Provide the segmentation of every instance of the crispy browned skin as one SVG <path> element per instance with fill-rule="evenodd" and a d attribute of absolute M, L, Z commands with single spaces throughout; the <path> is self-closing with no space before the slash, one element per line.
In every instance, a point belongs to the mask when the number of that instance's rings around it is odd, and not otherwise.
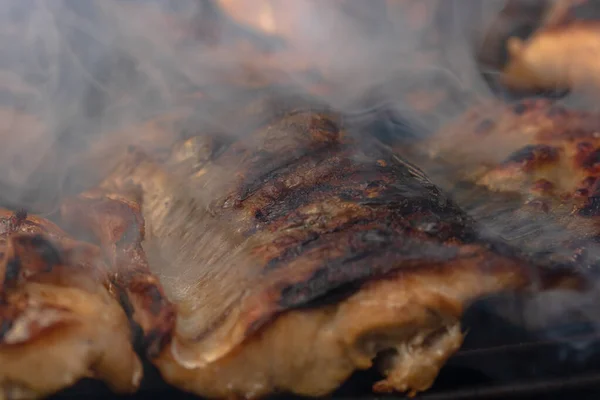
<path fill-rule="evenodd" d="M 525 193 L 531 196 L 540 196 L 544 194 L 554 194 L 563 201 L 572 201 L 578 214 L 586 213 L 581 210 L 592 191 L 600 172 L 597 157 L 600 153 L 600 139 L 597 132 L 600 121 L 600 114 L 571 110 L 544 100 L 526 100 L 510 105 L 493 103 L 472 110 L 442 131 L 429 145 L 431 155 L 445 157 L 450 161 L 456 161 L 457 169 L 461 169 L 468 178 L 496 191 L 512 191 Z"/>
<path fill-rule="evenodd" d="M 2 285 L 0 289 L 0 399 L 19 399 L 42 398 L 71 385 L 82 378 L 91 377 L 103 380 L 116 392 L 131 392 L 137 390 L 142 374 L 141 364 L 131 345 L 131 334 L 126 315 L 108 289 L 108 275 L 97 247 L 72 240 L 52 222 L 25 213 L 0 210 L 0 281 Z"/>
<path fill-rule="evenodd" d="M 469 219 L 413 166 L 400 160 L 366 135 L 352 135 L 340 128 L 337 116 L 300 110 L 231 142 L 200 135 L 175 146 L 169 160 L 163 165 L 134 150 L 102 185 L 103 191 L 133 193 L 141 198 L 146 225 L 144 246 L 153 269 L 180 312 L 173 340 L 155 362 L 168 382 L 206 397 L 236 396 L 256 397 L 279 391 L 315 396 L 331 392 L 355 370 L 370 367 L 378 353 L 388 353 L 380 367 L 387 378 L 373 387 L 378 391 L 418 392 L 429 388 L 442 364 L 462 343 L 459 318 L 466 304 L 484 294 L 524 287 L 531 277 L 543 273 L 507 252 L 499 253 L 494 245 L 480 241 Z"/>
<path fill-rule="evenodd" d="M 600 138 L 597 130 L 600 125 L 600 115 L 568 109 L 544 100 L 526 100 L 512 105 L 494 103 L 474 109 L 439 133 L 427 146 L 433 159 L 442 159 L 452 166 L 445 173 L 454 169 L 452 181 L 459 179 L 467 180 L 491 192 L 494 197 L 505 194 L 515 195 L 515 209 L 510 217 L 522 215 L 527 217 L 526 223 L 533 225 L 531 220 L 543 220 L 548 224 L 554 223 L 552 239 L 533 230 L 530 235 L 537 240 L 548 239 L 545 247 L 565 248 L 565 255 L 578 262 L 593 262 L 592 257 L 586 261 L 586 248 L 596 242 L 600 231 L 597 217 L 600 213 L 600 206 L 598 202 L 600 170 Z M 564 233 L 564 237 L 558 237 L 560 232 Z"/>
<path fill-rule="evenodd" d="M 121 196 L 97 190 L 84 193 L 74 198 L 67 199 L 62 203 L 61 212 L 63 221 L 73 228 L 80 228 L 97 239 L 111 268 L 112 281 L 121 296 L 121 301 L 130 317 L 139 325 L 143 332 L 142 345 L 150 357 L 155 357 L 169 338 L 175 322 L 175 309 L 167 300 L 157 278 L 151 274 L 141 243 L 144 237 L 144 223 L 138 202 Z"/>

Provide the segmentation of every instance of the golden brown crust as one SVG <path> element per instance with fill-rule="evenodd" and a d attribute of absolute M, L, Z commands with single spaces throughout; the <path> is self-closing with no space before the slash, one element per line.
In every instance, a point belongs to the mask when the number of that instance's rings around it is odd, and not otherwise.
<path fill-rule="evenodd" d="M 495 103 L 473 109 L 438 134 L 428 145 L 433 160 L 443 160 L 448 167 L 439 174 L 452 182 L 467 181 L 477 185 L 477 201 L 473 202 L 469 189 L 455 189 L 456 196 L 463 196 L 462 204 L 473 208 L 480 218 L 489 216 L 495 227 L 506 224 L 508 237 L 515 232 L 519 244 L 537 257 L 549 257 L 558 262 L 586 269 L 599 267 L 594 255 L 600 228 L 597 182 L 600 177 L 597 158 L 600 153 L 599 114 L 569 109 L 545 100 L 525 100 L 511 105 Z M 483 198 L 489 202 L 496 198 L 505 198 L 505 203 L 486 207 L 478 204 Z M 501 223 L 496 217 L 504 212 Z"/>
<path fill-rule="evenodd" d="M 168 301 L 157 278 L 150 273 L 147 262 L 141 243 L 144 238 L 144 223 L 138 203 L 123 196 L 95 190 L 64 201 L 61 210 L 62 219 L 73 228 L 78 228 L 94 236 L 99 242 L 104 254 L 110 265 L 112 282 L 120 294 L 126 296 L 120 300 L 127 302 L 127 308 L 131 307 L 131 317 L 143 330 L 143 346 L 150 356 L 155 356 L 169 339 L 175 320 L 175 309 Z"/>
<path fill-rule="evenodd" d="M 454 329 L 463 306 L 483 292 L 518 289 L 529 283 L 530 264 L 509 249 L 479 238 L 471 220 L 414 166 L 395 156 L 369 136 L 352 135 L 344 130 L 335 114 L 299 110 L 276 120 L 228 144 L 216 143 L 214 138 L 199 136 L 175 147 L 171 157 L 162 163 L 138 151 L 131 151 L 127 158 L 101 186 L 110 192 L 128 192 L 139 198 L 146 225 L 144 246 L 153 269 L 178 309 L 178 321 L 172 341 L 155 362 L 169 382 L 205 396 L 258 396 L 280 390 L 319 396 L 333 389 L 356 368 L 368 368 L 378 351 L 403 345 L 416 347 L 413 322 L 426 336 L 446 327 L 451 339 L 438 343 L 444 349 L 438 355 L 423 349 L 421 361 L 413 360 L 427 378 L 401 372 L 410 358 L 398 356 L 386 370 L 390 379 L 376 386 L 381 390 L 391 387 L 403 391 L 424 390 L 430 385 L 443 361 L 456 349 L 462 335 Z M 422 303 L 415 301 L 412 318 L 403 319 L 393 312 L 375 321 L 360 317 L 358 311 L 350 311 L 325 330 L 335 310 L 362 296 L 373 281 L 391 285 L 401 294 L 423 292 Z M 398 331 L 411 331 L 355 359 L 350 356 L 356 338 L 350 334 L 355 329 L 367 333 L 383 332 L 386 337 Z M 443 295 L 445 280 L 457 273 L 455 297 Z M 430 314 L 429 306 L 445 317 L 433 319 L 432 325 L 414 322 Z M 484 273 L 490 285 L 481 287 L 463 283 Z M 310 342 L 321 329 L 329 333 L 312 349 Z M 372 302 L 386 302 L 373 292 Z M 281 347 L 291 339 L 295 343 L 286 350 Z M 285 354 L 277 362 L 274 349 Z"/>
<path fill-rule="evenodd" d="M 517 191 L 533 196 L 550 195 L 563 201 L 573 201 L 576 206 L 581 207 L 583 199 L 588 199 L 591 193 L 587 190 L 592 187 L 600 173 L 597 157 L 600 153 L 600 136 L 597 129 L 600 124 L 600 114 L 571 110 L 544 100 L 526 100 L 512 105 L 495 104 L 472 110 L 441 132 L 431 144 L 431 155 L 457 162 L 460 170 L 461 166 L 469 178 L 495 191 Z"/>
<path fill-rule="evenodd" d="M 405 268 L 413 264 L 410 254 L 431 254 L 431 261 L 455 258 L 456 249 L 429 239 L 467 240 L 472 233 L 463 222 L 463 214 L 415 169 L 411 169 L 373 145 L 360 146 L 339 127 L 336 116 L 300 111 L 258 130 L 244 139 L 233 143 L 216 156 L 189 166 L 177 157 L 175 165 L 161 167 L 139 153 L 130 154 L 129 167 L 123 167 L 103 185 L 117 187 L 128 180 L 141 187 L 145 217 L 151 230 L 146 234 L 156 238 L 156 246 L 163 249 L 182 248 L 183 252 L 206 247 L 205 252 L 193 257 L 209 259 L 216 251 L 228 260 L 215 265 L 189 265 L 184 268 L 221 277 L 232 291 L 229 295 L 215 292 L 224 284 L 207 283 L 198 294 L 210 314 L 190 339 L 195 342 L 204 337 L 208 358 L 218 357 L 269 321 L 276 313 L 308 304 L 336 288 L 351 287 L 353 282 L 383 274 L 401 263 Z M 177 199 L 176 194 L 187 189 L 177 183 L 181 176 L 171 170 L 194 174 L 187 183 L 191 188 L 211 185 L 205 194 L 193 191 L 188 201 L 205 201 L 190 211 L 205 214 L 196 216 L 178 216 L 190 207 L 187 199 Z M 155 272 L 160 275 L 177 265 L 181 252 L 163 257 L 176 265 L 156 266 Z M 188 229 L 202 235 L 186 244 L 187 227 L 183 233 L 179 223 L 195 223 Z M 188 313 L 194 314 L 197 307 L 179 302 L 180 319 Z M 230 301 L 229 310 L 244 305 L 240 312 L 232 313 L 223 305 Z M 176 291 L 194 283 L 188 281 L 171 290 Z M 218 315 L 225 316 L 220 322 L 210 321 Z M 212 343 L 207 337 L 215 337 L 219 343 Z M 428 261 L 421 258 L 417 262 L 423 264 Z M 207 300 L 214 291 L 214 300 Z"/>
<path fill-rule="evenodd" d="M 459 319 L 465 305 L 472 299 L 484 294 L 522 285 L 527 279 L 499 259 L 489 259 L 485 253 L 479 255 L 475 253 L 455 263 L 437 265 L 430 268 L 402 271 L 365 284 L 362 289 L 346 299 L 326 305 L 285 312 L 258 333 L 248 338 L 244 345 L 215 362 L 193 368 L 184 368 L 178 358 L 190 355 L 181 354 L 190 351 L 175 341 L 156 362 L 167 381 L 187 390 L 212 398 L 235 396 L 246 398 L 259 398 L 274 392 L 291 392 L 308 396 L 323 396 L 335 389 L 355 370 L 371 368 L 377 354 L 391 354 L 380 367 L 386 378 L 375 384 L 374 389 L 379 392 L 397 391 L 414 393 L 426 390 L 431 386 L 441 366 L 460 346 L 463 336 L 459 326 Z M 471 256 L 474 263 L 484 262 L 500 274 L 472 267 Z"/>
<path fill-rule="evenodd" d="M 107 271 L 97 247 L 71 239 L 54 224 L 41 218 L 21 212 L 14 213 L 7 210 L 0 210 L 0 224 L 4 229 L 0 235 L 2 284 L 0 291 L 0 397 L 41 398 L 71 385 L 82 378 L 91 377 L 103 380 L 114 390 L 120 392 L 131 392 L 137 389 L 142 375 L 141 364 L 132 347 L 128 321 L 118 302 L 110 293 Z"/>

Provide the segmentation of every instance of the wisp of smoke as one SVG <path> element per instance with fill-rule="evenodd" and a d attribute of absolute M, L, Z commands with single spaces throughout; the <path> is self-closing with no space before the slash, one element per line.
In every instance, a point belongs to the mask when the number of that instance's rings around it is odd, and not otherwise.
<path fill-rule="evenodd" d="M 231 88 L 238 79 L 248 86 L 248 81 L 267 82 L 276 75 L 300 88 L 313 89 L 309 71 L 317 69 L 333 89 L 318 95 L 322 101 L 338 109 L 356 112 L 359 99 L 376 89 L 379 104 L 397 111 L 430 131 L 463 109 L 467 100 L 489 95 L 472 55 L 478 30 L 502 8 L 504 1 L 429 1 L 424 9 L 426 19 L 417 28 L 402 0 L 364 2 L 355 0 L 329 1 L 300 0 L 293 2 L 262 1 L 156 0 L 152 1 L 108 0 L 77 1 L 73 0 L 25 0 L 1 2 L 0 6 L 2 58 L 0 73 L 0 91 L 4 106 L 2 159 L 5 173 L 0 176 L 4 202 L 9 204 L 28 203 L 30 207 L 52 202 L 65 191 L 91 184 L 88 168 L 72 167 L 93 156 L 92 151 L 111 149 L 117 134 L 118 144 L 138 142 L 143 133 L 123 128 L 182 107 L 192 93 L 218 99 L 218 105 L 234 103 L 241 91 Z M 402 97 L 416 85 L 425 90 L 444 86 L 457 94 L 433 117 L 422 119 Z M 214 107 L 209 110 L 194 109 L 194 121 L 237 134 Z M 237 25 L 234 11 L 251 3 L 256 16 L 249 14 Z"/>
<path fill-rule="evenodd" d="M 154 143 L 154 134 L 179 136 L 183 129 L 209 129 L 227 135 L 244 135 L 245 125 L 235 123 L 235 110 L 241 99 L 256 96 L 256 89 L 269 83 L 289 83 L 280 87 L 304 90 L 324 104 L 358 118 L 368 118 L 381 109 L 400 115 L 402 120 L 424 132 L 434 131 L 474 103 L 493 95 L 481 76 L 474 52 L 484 43 L 484 30 L 505 6 L 506 0 L 326 0 L 238 0 L 143 0 L 9 0 L 0 3 L 0 121 L 2 175 L 0 181 L 2 205 L 24 206 L 39 212 L 50 211 L 61 196 L 90 186 L 111 164 L 110 155 L 129 144 Z M 408 98 L 415 89 L 432 92 L 442 89 L 450 94 L 433 114 L 423 115 Z M 163 116 L 185 114 L 189 124 L 183 128 L 177 119 Z M 410 4 L 421 6 L 421 15 L 407 12 Z M 157 125 L 142 124 L 159 117 Z M 323 81 L 328 90 L 319 90 Z"/>

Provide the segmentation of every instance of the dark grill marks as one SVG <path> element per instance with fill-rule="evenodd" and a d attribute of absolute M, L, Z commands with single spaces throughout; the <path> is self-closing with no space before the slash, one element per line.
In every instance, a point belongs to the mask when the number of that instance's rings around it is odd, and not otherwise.
<path fill-rule="evenodd" d="M 113 282 L 116 288 L 118 296 L 118 300 L 129 322 L 131 331 L 131 339 L 134 349 L 137 354 L 143 354 L 145 349 L 144 342 L 144 333 L 142 328 L 134 321 L 133 316 L 134 312 L 134 308 L 126 292 L 120 284 Z"/>
<path fill-rule="evenodd" d="M 587 155 L 587 156 L 582 162 L 582 166 L 587 169 L 593 169 L 596 167 L 600 166 L 600 149 L 597 149 Z"/>
<path fill-rule="evenodd" d="M 19 257 L 15 257 L 6 261 L 5 267 L 4 286 L 5 290 L 6 287 L 13 284 L 18 278 L 20 274 L 21 268 L 21 261 Z"/>
<path fill-rule="evenodd" d="M 262 226 L 266 226 L 276 220 L 292 213 L 299 208 L 331 197 L 335 195 L 333 187 L 327 183 L 320 185 L 315 185 L 306 189 L 301 189 L 294 192 L 289 192 L 287 196 L 266 203 L 265 205 L 259 204 L 260 208 L 254 213 L 256 220 Z"/>
<path fill-rule="evenodd" d="M 600 185 L 597 183 L 593 183 L 589 190 L 588 189 L 589 195 L 585 204 L 578 212 L 579 216 L 588 217 L 600 216 Z"/>
<path fill-rule="evenodd" d="M 556 161 L 559 156 L 559 152 L 557 148 L 549 145 L 538 144 L 536 145 L 528 145 L 513 153 L 502 163 L 503 165 L 520 164 L 526 169 L 530 169 L 547 163 Z"/>
<path fill-rule="evenodd" d="M 149 309 L 152 314 L 156 316 L 160 313 L 162 309 L 165 305 L 165 299 L 159 290 L 155 285 L 151 285 L 145 290 L 145 294 L 148 296 L 150 303 Z"/>
<path fill-rule="evenodd" d="M 287 166 L 282 170 L 275 171 L 266 178 L 262 186 L 257 185 L 257 191 L 244 199 L 243 207 L 251 207 L 254 215 L 260 223 L 269 223 L 294 211 L 301 206 L 318 202 L 328 198 L 334 197 L 368 207 L 393 207 L 394 212 L 409 213 L 424 209 L 431 209 L 441 212 L 446 209 L 450 210 L 444 198 L 434 186 L 426 187 L 403 168 L 389 160 L 385 161 L 379 153 L 379 159 L 341 149 L 326 155 L 319 155 L 316 159 L 311 156 L 299 160 L 295 166 Z M 286 186 L 286 182 L 295 182 L 292 187 Z M 352 158 L 362 159 L 356 162 Z M 381 166 L 382 161 L 386 166 Z M 328 157 L 320 160 L 324 156 Z"/>
<path fill-rule="evenodd" d="M 59 250 L 50 241 L 40 234 L 33 235 L 23 235 L 15 236 L 10 239 L 15 253 L 14 257 L 25 260 L 28 267 L 34 269 L 31 271 L 27 273 L 45 272 L 49 272 L 57 266 L 63 264 L 62 257 Z"/>
<path fill-rule="evenodd" d="M 45 272 L 51 271 L 55 267 L 62 264 L 62 258 L 57 248 L 50 242 L 40 235 L 36 235 L 31 238 L 30 242 L 32 246 L 34 251 L 38 254 L 45 263 Z"/>
<path fill-rule="evenodd" d="M 371 246 L 382 241 L 382 232 L 392 232 L 398 238 L 408 236 L 439 241 L 454 239 L 470 242 L 476 238 L 471 221 L 431 183 L 423 180 L 421 171 L 414 171 L 404 163 L 398 162 L 380 146 L 367 142 L 358 146 L 335 144 L 301 156 L 277 155 L 259 151 L 254 154 L 253 169 L 246 173 L 247 177 L 237 193 L 229 196 L 238 198 L 236 209 L 243 212 L 256 223 L 249 226 L 246 234 L 254 235 L 262 231 L 268 232 L 269 242 L 254 249 L 256 253 L 265 262 L 264 273 L 283 268 L 313 250 L 318 251 L 340 235 L 355 235 L 361 245 L 352 256 L 348 255 L 345 264 L 358 263 L 364 242 Z M 366 261 L 362 266 L 364 277 L 379 274 L 378 268 L 370 268 Z M 329 261 L 320 260 L 323 269 L 330 268 Z M 372 251 L 364 257 L 374 257 Z M 277 163 L 273 159 L 285 160 Z"/>
<path fill-rule="evenodd" d="M 315 168 L 320 165 L 330 163 L 330 157 L 333 151 L 330 147 L 313 151 L 305 149 L 291 155 L 291 160 L 289 155 L 284 156 L 267 153 L 259 157 L 257 155 L 257 160 L 247 173 L 239 188 L 236 197 L 238 201 L 243 201 L 258 191 L 264 188 L 265 185 L 270 185 L 274 190 L 283 192 L 294 187 L 294 181 L 286 181 L 286 177 L 292 176 L 297 173 L 298 166 L 302 166 L 309 165 Z M 297 184 L 305 183 L 301 181 Z"/>
<path fill-rule="evenodd" d="M 63 220 L 69 221 L 73 227 L 90 234 L 102 245 L 102 250 L 111 262 L 111 267 L 114 271 L 113 282 L 119 291 L 120 301 L 130 320 L 138 352 L 146 350 L 148 355 L 156 356 L 164 343 L 168 338 L 175 321 L 175 311 L 162 291 L 159 282 L 151 275 L 141 244 L 144 234 L 144 223 L 136 204 L 132 204 L 128 200 L 111 197 L 109 193 L 95 193 L 91 195 L 72 198 L 65 202 L 61 211 Z"/>
<path fill-rule="evenodd" d="M 332 118 L 308 112 L 299 112 L 282 119 L 270 126 L 256 132 L 256 136 L 247 141 L 237 143 L 221 156 L 217 162 L 227 164 L 233 162 L 239 165 L 240 171 L 243 176 L 236 194 L 233 199 L 227 200 L 226 204 L 237 204 L 259 190 L 265 185 L 272 184 L 275 196 L 278 191 L 294 186 L 294 182 L 279 182 L 279 188 L 272 183 L 278 182 L 278 177 L 286 174 L 288 170 L 298 168 L 296 166 L 311 163 L 329 162 L 330 154 L 339 151 L 343 145 L 339 125 Z"/>
<path fill-rule="evenodd" d="M 142 272 L 138 272 L 136 273 L 132 273 L 130 277 L 125 277 L 122 281 L 121 286 L 125 286 L 133 293 L 141 295 L 146 303 L 146 307 L 153 316 L 158 316 L 164 307 L 168 305 L 166 299 L 157 286 L 157 282 L 150 281 L 148 276 Z"/>
<path fill-rule="evenodd" d="M 145 291 L 138 286 L 135 292 L 127 289 L 124 283 L 113 281 L 117 290 L 119 302 L 125 313 L 129 321 L 131 329 L 132 341 L 135 351 L 142 356 L 145 354 L 152 358 L 157 356 L 170 337 L 171 327 L 175 316 L 172 312 L 170 316 L 169 324 L 159 325 L 155 325 L 146 332 L 144 328 L 135 318 L 136 308 L 132 299 L 136 297 L 140 292 L 144 292 L 152 302 L 150 306 L 154 316 L 159 315 L 161 311 L 165 310 L 166 300 L 155 285 L 147 284 Z"/>
<path fill-rule="evenodd" d="M 534 152 L 537 146 L 533 145 L 528 145 L 510 155 L 504 162 L 504 164 L 513 163 L 519 163 L 533 161 L 535 157 Z"/>
<path fill-rule="evenodd" d="M 11 320 L 0 315 L 0 342 L 3 340 L 5 335 L 9 332 L 12 327 L 13 323 L 12 320 Z"/>
<path fill-rule="evenodd" d="M 369 278 L 373 278 L 384 275 L 397 269 L 400 264 L 404 268 L 410 268 L 418 264 L 424 266 L 449 261 L 458 255 L 456 248 L 435 243 L 409 240 L 393 232 L 380 229 L 374 229 L 360 232 L 342 232 L 329 238 L 340 247 L 346 244 L 347 250 L 343 255 L 332 259 L 328 259 L 307 279 L 289 285 L 281 289 L 279 304 L 285 308 L 304 307 L 335 289 Z"/>
<path fill-rule="evenodd" d="M 587 202 L 585 206 L 579 210 L 579 215 L 586 217 L 592 217 L 600 215 L 600 195 L 595 194 L 589 197 Z"/>

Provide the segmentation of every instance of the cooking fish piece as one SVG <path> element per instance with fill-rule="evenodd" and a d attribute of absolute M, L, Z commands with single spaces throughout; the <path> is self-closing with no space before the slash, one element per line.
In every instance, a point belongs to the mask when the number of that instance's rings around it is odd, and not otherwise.
<path fill-rule="evenodd" d="M 566 89 L 587 90 L 591 87 L 600 88 L 600 21 L 580 21 L 576 20 L 557 25 L 550 25 L 540 29 L 525 41 L 515 37 L 510 38 L 507 43 L 508 61 L 502 72 L 501 82 L 510 88 L 521 90 L 547 90 Z"/>
<path fill-rule="evenodd" d="M 74 240 L 50 221 L 20 211 L 15 213 L 2 208 L 0 212 L 0 335 L 0 399 L 29 399 L 42 398 L 69 386 L 87 376 L 105 381 L 115 392 L 126 393 L 137 390 L 142 374 L 141 364 L 132 346 L 128 319 L 111 291 L 108 278 L 108 271 L 96 246 Z"/>
<path fill-rule="evenodd" d="M 121 196 L 96 190 L 92 190 L 64 200 L 61 209 L 62 221 L 73 229 L 98 241 L 112 273 L 111 282 L 119 293 L 121 303 L 127 314 L 141 329 L 141 337 L 135 337 L 136 345 L 140 345 L 149 357 L 155 357 L 169 339 L 175 322 L 175 309 L 168 301 L 161 286 L 156 277 L 151 274 L 141 243 L 144 237 L 144 221 L 137 201 Z"/>
<path fill-rule="evenodd" d="M 416 167 L 395 156 L 372 137 L 345 129 L 337 114 L 297 109 L 239 137 L 200 135 L 176 144 L 168 160 L 159 162 L 133 148 L 100 188 L 109 193 L 123 193 L 140 201 L 145 223 L 144 247 L 152 270 L 179 311 L 173 338 L 154 362 L 167 382 L 203 396 L 215 398 L 239 396 L 253 398 L 281 391 L 317 397 L 333 391 L 355 370 L 377 365 L 386 377 L 374 385 L 374 391 L 416 393 L 430 388 L 442 364 L 460 347 L 463 337 L 459 316 L 470 302 L 489 293 L 525 288 L 532 282 L 577 288 L 582 282 L 560 269 L 537 267 L 501 243 L 480 239 L 475 224 Z"/>
<path fill-rule="evenodd" d="M 562 253 L 563 262 L 576 261 L 584 266 L 597 265 L 598 253 L 596 239 L 600 231 L 597 219 L 599 212 L 598 196 L 600 171 L 600 153 L 600 114 L 570 109 L 546 100 L 526 100 L 510 105 L 493 102 L 474 108 L 440 132 L 425 144 L 433 160 L 444 160 L 446 172 L 438 171 L 449 182 L 467 181 L 488 192 L 486 196 L 480 189 L 476 197 L 472 192 L 456 189 L 457 202 L 469 209 L 473 208 L 467 203 L 473 199 L 481 204 L 474 215 L 480 220 L 484 213 L 499 216 L 498 209 L 491 211 L 489 207 L 497 207 L 490 199 L 500 199 L 504 206 L 512 202 L 501 219 L 506 223 L 512 220 L 528 231 L 519 233 L 515 226 L 506 225 L 522 246 L 532 240 L 532 251 Z M 493 224 L 499 225 L 497 217 Z"/>

